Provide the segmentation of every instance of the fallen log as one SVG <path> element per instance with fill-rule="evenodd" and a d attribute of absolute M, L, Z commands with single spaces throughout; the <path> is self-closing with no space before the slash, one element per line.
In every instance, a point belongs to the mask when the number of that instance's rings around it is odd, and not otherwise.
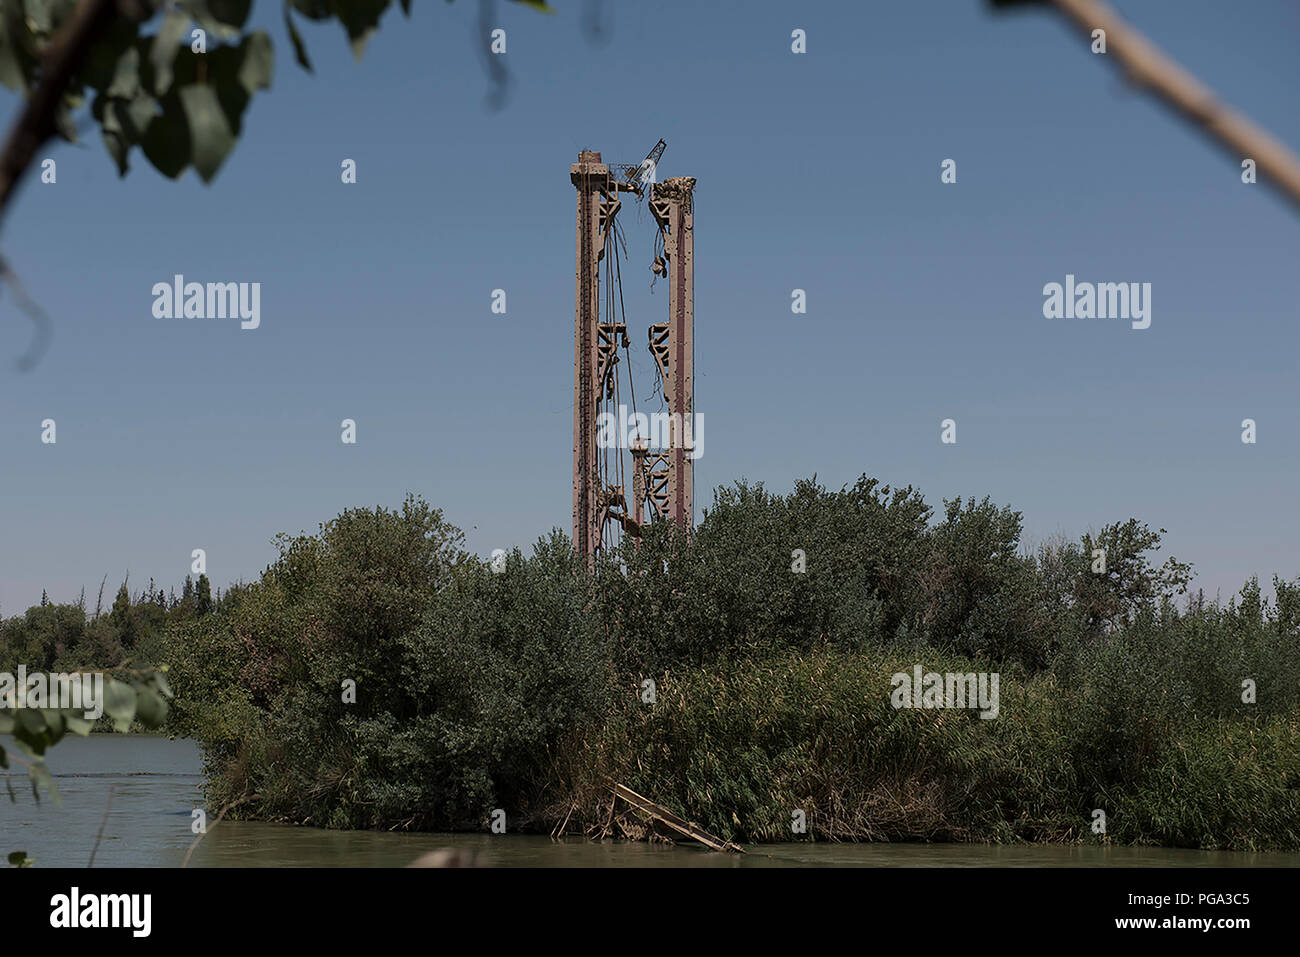
<path fill-rule="evenodd" d="M 716 851 L 739 853 L 744 853 L 744 849 L 734 843 L 720 839 L 693 822 L 688 822 L 664 807 L 620 784 L 611 781 L 609 786 L 616 799 L 620 798 L 644 814 L 683 835 L 699 842 Z"/>

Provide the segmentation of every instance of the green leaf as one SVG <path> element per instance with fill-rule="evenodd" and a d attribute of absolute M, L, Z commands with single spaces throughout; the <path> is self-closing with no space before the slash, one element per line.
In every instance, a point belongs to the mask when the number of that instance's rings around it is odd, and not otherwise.
<path fill-rule="evenodd" d="M 13 49 L 9 44 L 3 23 L 3 18 L 0 18 L 0 82 L 10 90 L 19 91 L 26 89 L 26 79 Z"/>
<path fill-rule="evenodd" d="M 65 732 L 64 715 L 60 710 L 48 709 L 39 709 L 46 723 L 49 740 L 47 744 L 52 745 L 62 738 Z"/>
<path fill-rule="evenodd" d="M 359 61 L 363 58 L 365 49 L 372 35 L 376 32 L 376 28 L 367 28 L 355 35 L 350 37 L 349 42 L 350 48 L 355 60 Z"/>
<path fill-rule="evenodd" d="M 78 0 L 48 0 L 51 12 L 51 17 L 54 24 L 61 27 L 70 17 L 77 6 Z"/>
<path fill-rule="evenodd" d="M 133 46 L 125 49 L 115 64 L 113 77 L 103 94 L 109 97 L 133 98 L 140 89 L 140 55 L 138 49 Z"/>
<path fill-rule="evenodd" d="M 65 140 L 72 143 L 78 143 L 76 125 L 71 112 L 66 102 L 60 101 L 56 109 L 54 121 L 56 129 Z"/>
<path fill-rule="evenodd" d="M 44 717 L 39 709 L 25 708 L 17 708 L 14 713 L 18 726 L 14 734 L 42 735 L 47 730 Z"/>
<path fill-rule="evenodd" d="M 25 851 L 16 851 L 8 854 L 7 859 L 10 866 L 18 868 L 24 868 L 31 867 L 34 862 L 33 858 L 29 857 Z"/>
<path fill-rule="evenodd" d="M 164 722 L 167 712 L 167 706 L 161 695 L 148 688 L 140 690 L 137 701 L 137 717 L 148 728 L 157 728 Z"/>
<path fill-rule="evenodd" d="M 48 7 L 46 0 L 24 0 L 23 7 L 28 27 L 36 37 L 45 37 L 49 35 L 51 28 L 51 12 Z"/>
<path fill-rule="evenodd" d="M 307 54 L 305 45 L 301 36 L 293 21 L 291 12 L 292 8 L 290 3 L 286 0 L 284 7 L 284 19 L 295 53 L 295 57 L 300 66 L 309 72 L 313 72 L 313 68 Z"/>
<path fill-rule="evenodd" d="M 124 177 L 131 166 L 126 160 L 126 156 L 131 150 L 131 144 L 126 142 L 126 138 L 118 130 L 109 130 L 106 126 L 103 131 L 104 147 L 108 151 L 108 155 L 113 157 L 113 164 L 117 166 L 117 177 Z"/>
<path fill-rule="evenodd" d="M 136 715 L 137 697 L 135 689 L 129 684 L 110 677 L 106 677 L 103 690 L 104 704 L 104 712 L 118 723 L 125 722 L 128 726 Z"/>
<path fill-rule="evenodd" d="M 29 772 L 34 794 L 39 801 L 38 787 L 45 787 L 49 797 L 57 804 L 61 804 L 61 799 L 51 773 L 43 760 L 32 762 Z"/>
<path fill-rule="evenodd" d="M 174 10 L 167 14 L 152 42 L 149 59 L 154 69 L 154 81 L 153 90 L 155 94 L 162 95 L 170 89 L 173 79 L 173 65 L 180 47 L 180 41 L 190 24 L 190 18 L 187 14 Z"/>
<path fill-rule="evenodd" d="M 188 123 L 192 153 L 191 161 L 205 182 L 211 181 L 235 143 L 235 137 L 215 92 L 208 85 L 192 85 L 179 89 L 179 95 Z"/>
<path fill-rule="evenodd" d="M 159 102 L 163 112 L 153 118 L 140 141 L 141 146 L 146 156 L 159 172 L 174 179 L 189 165 L 191 149 L 190 138 L 185 116 L 176 92 L 172 90 Z"/>
<path fill-rule="evenodd" d="M 292 7 L 310 19 L 318 21 L 330 19 L 334 14 L 329 0 L 289 0 Z"/>
<path fill-rule="evenodd" d="M 249 35 L 243 43 L 243 56 L 238 73 L 239 82 L 250 96 L 259 88 L 269 88 L 273 69 L 273 51 L 269 35 L 261 30 Z"/>
<path fill-rule="evenodd" d="M 251 8 L 252 0 L 207 0 L 206 6 L 212 18 L 221 23 L 237 29 L 242 29 L 247 21 Z"/>
<path fill-rule="evenodd" d="M 85 737 L 89 735 L 95 724 L 94 720 L 85 718 L 82 714 L 74 712 L 65 712 L 64 717 L 67 728 L 67 730 L 81 737 Z"/>
<path fill-rule="evenodd" d="M 123 17 L 116 17 L 106 30 L 99 34 L 88 51 L 79 71 L 79 79 L 73 83 L 74 88 L 84 84 L 101 93 L 105 92 L 117 77 L 117 72 L 122 55 L 129 47 L 137 50 L 136 62 L 137 68 L 141 67 L 140 54 L 147 49 L 144 39 L 138 43 L 138 23 Z"/>
<path fill-rule="evenodd" d="M 139 140 L 151 121 L 158 113 L 158 103 L 154 98 L 143 92 L 127 103 L 114 103 L 113 107 L 127 137 L 134 142 Z"/>
<path fill-rule="evenodd" d="M 18 745 L 18 749 L 33 758 L 39 758 L 44 752 L 46 745 L 46 736 L 42 721 L 42 729 L 38 732 L 33 732 L 20 721 L 14 731 L 13 735 L 14 743 Z"/>
<path fill-rule="evenodd" d="M 232 40 L 240 35 L 240 28 L 228 23 L 222 17 L 235 17 L 239 11 L 231 9 L 229 3 L 221 16 L 216 15 L 213 8 L 223 6 L 219 1 L 215 3 L 210 0 L 177 0 L 177 6 L 181 10 L 211 37 L 227 41 Z"/>
<path fill-rule="evenodd" d="M 37 38 L 33 35 L 19 5 L 0 2 L 0 12 L 5 20 L 7 44 L 21 75 L 22 88 L 29 89 L 35 82 L 39 75 L 38 44 Z"/>
<path fill-rule="evenodd" d="M 391 0 L 352 0 L 346 4 L 334 4 L 334 11 L 347 32 L 354 58 L 361 59 L 370 36 L 376 31 L 380 18 L 390 4 Z"/>

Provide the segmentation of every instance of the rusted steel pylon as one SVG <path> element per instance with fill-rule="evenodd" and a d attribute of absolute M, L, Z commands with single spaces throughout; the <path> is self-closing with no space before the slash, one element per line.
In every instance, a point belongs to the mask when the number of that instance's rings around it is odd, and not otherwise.
<path fill-rule="evenodd" d="M 656 468 L 666 472 L 666 500 L 662 502 L 660 514 L 684 527 L 691 526 L 693 511 L 693 459 L 691 455 L 694 446 L 693 361 L 693 200 L 694 177 L 678 177 L 651 185 L 650 208 L 663 235 L 665 263 L 661 273 L 670 281 L 669 322 L 651 325 L 649 332 L 650 346 L 663 380 L 670 422 L 676 433 L 669 449 L 654 458 L 667 460 L 660 465 L 651 461 L 647 483 L 652 490 L 656 484 L 654 475 Z"/>
<path fill-rule="evenodd" d="M 638 536 L 646 518 L 668 519 L 688 528 L 692 519 L 693 339 L 693 178 L 672 178 L 661 184 L 634 177 L 618 179 L 596 151 L 582 151 L 571 168 L 571 180 L 577 190 L 575 301 L 573 534 L 574 550 L 591 558 L 603 547 L 606 528 Z M 651 267 L 670 280 L 669 321 L 649 326 L 650 348 L 663 381 L 670 434 L 668 446 L 651 449 L 644 440 L 632 443 L 632 487 L 630 501 L 623 484 L 611 484 L 611 479 L 621 476 L 622 448 L 607 449 L 597 446 L 601 413 L 616 416 L 622 429 L 622 411 L 613 407 L 618 397 L 615 374 L 619 341 L 627 346 L 626 323 L 601 320 L 599 272 L 621 203 L 621 192 L 649 195 L 650 207 L 664 240 L 664 255 Z M 618 463 L 612 473 L 608 461 L 611 450 Z M 647 160 L 662 154 L 662 140 Z"/>

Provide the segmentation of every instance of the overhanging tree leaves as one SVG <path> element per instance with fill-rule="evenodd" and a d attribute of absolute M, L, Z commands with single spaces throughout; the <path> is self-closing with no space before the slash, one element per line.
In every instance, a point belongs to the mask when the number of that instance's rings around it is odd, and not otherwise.
<path fill-rule="evenodd" d="M 0 700 L 0 734 L 13 736 L 10 749 L 0 744 L 0 769 L 5 770 L 4 783 L 11 802 L 17 799 L 9 774 L 12 760 L 26 767 L 33 796 L 39 800 L 41 790 L 58 803 L 59 797 L 53 776 L 45 760 L 45 752 L 70 732 L 81 737 L 89 735 L 96 723 L 83 709 L 30 707 L 16 700 Z M 101 712 L 112 721 L 115 731 L 126 733 L 137 720 L 145 729 L 158 729 L 167 718 L 168 700 L 173 697 L 163 668 L 115 669 L 117 675 L 103 674 Z M 34 863 L 24 850 L 8 854 L 10 866 L 26 867 Z"/>
<path fill-rule="evenodd" d="M 35 795 L 42 787 L 53 797 L 58 798 L 53 779 L 44 761 L 45 752 L 70 732 L 85 738 L 96 724 L 94 718 L 87 718 L 84 711 L 74 708 L 22 707 L 18 701 L 0 701 L 0 735 L 12 735 L 17 755 L 0 745 L 0 768 L 9 769 L 10 757 L 27 766 L 29 778 Z M 166 718 L 171 691 L 163 669 L 150 668 L 137 670 L 118 669 L 118 676 L 104 675 L 101 702 L 103 714 L 112 720 L 115 730 L 126 733 L 136 719 L 147 729 L 159 728 Z M 15 794 L 6 776 L 6 785 L 11 800 Z"/>
<path fill-rule="evenodd" d="M 246 30 L 253 0 L 0 0 L 0 83 L 27 96 L 27 102 L 0 153 L 0 213 L 40 145 L 56 135 L 75 142 L 75 114 L 86 106 L 120 175 L 128 173 L 131 149 L 139 147 L 153 167 L 173 179 L 192 166 L 206 183 L 215 177 L 240 136 L 243 115 L 256 91 L 269 89 L 274 67 L 273 40 L 264 30 Z M 312 66 L 294 14 L 319 23 L 335 19 L 343 27 L 354 55 L 359 58 L 393 0 L 283 0 L 284 24 L 298 64 L 310 71 Z M 549 13 L 550 7 L 537 0 L 512 0 Z M 411 0 L 399 0 L 403 12 L 409 16 Z"/>

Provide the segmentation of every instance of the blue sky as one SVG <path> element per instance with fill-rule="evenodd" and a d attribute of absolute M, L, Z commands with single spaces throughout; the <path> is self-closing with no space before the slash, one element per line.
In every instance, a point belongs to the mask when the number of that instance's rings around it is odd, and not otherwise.
<path fill-rule="evenodd" d="M 942 497 L 986 495 L 1023 511 L 1027 544 L 1133 516 L 1167 530 L 1168 551 L 1195 564 L 1200 586 L 1228 597 L 1250 575 L 1299 575 L 1300 512 L 1292 502 L 1300 460 L 1297 279 L 1300 215 L 1266 185 L 1242 185 L 1237 162 L 1121 78 L 1054 14 L 993 14 L 976 0 L 923 3 L 606 3 L 613 36 L 595 45 L 580 28 L 581 3 L 558 1 L 555 17 L 501 4 L 513 90 L 503 110 L 489 110 L 473 5 L 417 2 L 410 21 L 393 8 L 357 64 L 337 24 L 303 26 L 316 74 L 294 64 L 275 4 L 258 3 L 254 19 L 273 33 L 277 62 L 273 87 L 250 104 L 241 141 L 212 186 L 162 178 L 139 153 L 122 181 L 93 130 L 82 147 L 54 146 L 58 183 L 28 182 L 5 224 L 1 249 L 55 323 L 51 348 L 32 373 L 13 371 L 31 324 L 0 294 L 0 614 L 17 614 L 46 590 L 58 601 L 122 580 L 180 586 L 195 548 L 205 548 L 214 584 L 253 578 L 274 557 L 273 534 L 310 530 L 348 506 L 397 505 L 409 489 L 443 509 L 481 555 L 570 523 L 574 191 L 567 170 L 581 148 L 599 149 L 610 162 L 638 162 L 660 136 L 669 142 L 658 174 L 696 176 L 696 405 L 707 421 L 705 453 L 696 466 L 699 511 L 712 487 L 744 477 L 783 491 L 808 474 L 835 488 L 865 473 Z M 1118 3 L 1121 13 L 1211 87 L 1295 150 L 1300 148 L 1300 8 L 1288 2 L 1188 2 Z M 151 287 L 178 272 L 195 281 L 261 281 L 261 326 L 153 318 Z M 1077 279 L 1152 283 L 1152 324 L 1043 318 L 1043 285 Z M 667 314 L 667 288 L 649 290 L 652 222 L 631 205 L 622 216 L 632 256 L 623 272 L 640 395 L 650 392 L 652 366 L 641 329 Z M 940 420 L 957 419 L 958 444 L 940 444 Z M 808 314 L 790 313 L 791 289 L 807 290 Z M 358 444 L 340 443 L 341 419 L 357 420 Z M 340 183 L 342 159 L 358 161 L 358 184 Z M 57 420 L 57 445 L 40 444 L 40 422 Z M 1244 417 L 1258 421 L 1258 444 L 1239 441 Z M 491 314 L 492 289 L 507 290 L 507 315 Z M 790 53 L 792 29 L 807 30 L 807 54 Z M 943 159 L 957 160 L 957 184 L 939 182 Z"/>

